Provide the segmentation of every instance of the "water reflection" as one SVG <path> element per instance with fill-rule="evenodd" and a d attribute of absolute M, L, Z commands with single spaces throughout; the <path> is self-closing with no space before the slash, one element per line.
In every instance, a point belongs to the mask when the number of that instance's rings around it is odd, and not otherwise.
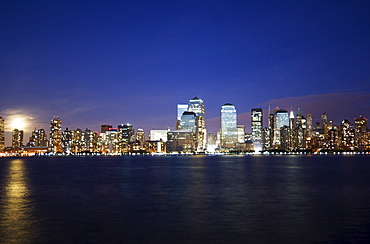
<path fill-rule="evenodd" d="M 30 194 L 26 169 L 24 161 L 20 159 L 16 159 L 9 162 L 7 173 L 5 177 L 5 184 L 2 186 L 0 206 L 1 215 L 0 228 L 0 240 L 4 243 L 29 243 L 34 242 L 35 232 L 35 220 L 33 214 L 33 208 L 29 198 Z"/>

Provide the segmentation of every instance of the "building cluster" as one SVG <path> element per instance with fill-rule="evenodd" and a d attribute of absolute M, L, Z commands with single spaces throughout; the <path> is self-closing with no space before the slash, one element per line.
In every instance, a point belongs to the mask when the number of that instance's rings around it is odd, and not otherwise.
<path fill-rule="evenodd" d="M 134 126 L 128 123 L 119 125 L 115 128 L 111 125 L 102 125 L 100 132 L 94 131 L 88 129 L 62 130 L 62 120 L 56 116 L 51 120 L 50 125 L 49 140 L 44 129 L 34 129 L 26 145 L 23 144 L 23 131 L 16 128 L 12 131 L 12 146 L 6 149 L 4 145 L 4 119 L 0 116 L 0 152 L 4 155 L 41 155 L 45 154 L 54 155 L 85 155 L 89 154 L 106 155 L 155 154 L 190 154 L 266 152 L 270 153 L 283 152 L 303 152 L 307 153 L 322 152 L 357 151 L 361 152 L 370 151 L 370 132 L 367 127 L 367 119 L 363 117 L 356 118 L 353 123 L 345 119 L 339 126 L 334 125 L 333 121 L 328 119 L 325 113 L 321 116 L 321 121 L 313 124 L 312 115 L 303 116 L 298 108 L 297 114 L 281 109 L 276 109 L 268 115 L 268 125 L 263 127 L 263 109 L 254 107 L 251 111 L 251 133 L 245 133 L 245 125 L 238 125 L 236 107 L 228 102 L 221 107 L 220 122 L 220 129 L 217 134 L 207 133 L 205 123 L 205 108 L 202 100 L 196 97 L 185 104 L 177 104 L 177 120 L 175 129 L 151 130 L 147 140 L 144 130 L 139 128 L 135 131 Z"/>

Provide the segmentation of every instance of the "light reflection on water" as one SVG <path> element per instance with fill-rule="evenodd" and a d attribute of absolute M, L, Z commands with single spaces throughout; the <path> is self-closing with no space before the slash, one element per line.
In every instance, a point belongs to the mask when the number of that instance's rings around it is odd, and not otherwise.
<path fill-rule="evenodd" d="M 40 158 L 0 161 L 0 242 L 39 243 L 222 243 L 277 243 L 358 242 L 370 239 L 370 186 L 368 157 L 249 156 L 241 157 L 133 157 L 111 158 Z"/>
<path fill-rule="evenodd" d="M 30 191 L 28 185 L 27 171 L 22 159 L 16 159 L 9 162 L 6 180 L 1 188 L 1 200 L 0 211 L 1 215 L 0 230 L 0 240 L 4 243 L 30 243 L 34 241 L 36 232 L 37 234 L 33 212 L 33 204 L 29 201 Z"/>

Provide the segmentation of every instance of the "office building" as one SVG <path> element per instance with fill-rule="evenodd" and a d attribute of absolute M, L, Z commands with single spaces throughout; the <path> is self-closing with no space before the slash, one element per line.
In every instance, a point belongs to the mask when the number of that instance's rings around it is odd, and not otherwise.
<path fill-rule="evenodd" d="M 15 129 L 12 132 L 12 148 L 17 150 L 21 148 L 22 146 L 23 148 L 23 130 Z"/>
<path fill-rule="evenodd" d="M 196 150 L 194 137 L 194 133 L 192 131 L 178 130 L 172 130 L 168 131 L 167 136 L 166 151 L 169 153 L 173 152 L 186 153 L 194 153 Z"/>
<path fill-rule="evenodd" d="M 255 108 L 251 109 L 251 125 L 252 137 L 252 141 L 254 146 L 254 150 L 257 152 L 262 150 L 263 140 L 263 112 L 262 108 Z"/>
<path fill-rule="evenodd" d="M 177 116 L 176 129 L 178 129 L 181 119 L 181 115 L 182 116 L 184 112 L 188 111 L 189 104 L 177 104 Z"/>
<path fill-rule="evenodd" d="M 221 140 L 221 147 L 225 149 L 227 149 L 234 148 L 236 143 L 238 142 L 237 133 L 237 115 L 235 107 L 231 103 L 227 103 L 222 106 L 221 111 L 221 126 L 220 130 Z"/>
<path fill-rule="evenodd" d="M 204 151 L 206 147 L 206 138 L 205 117 L 205 109 L 203 101 L 199 98 L 195 97 L 189 101 L 188 111 L 190 112 L 194 112 L 196 114 L 197 118 L 197 131 L 195 136 L 196 138 L 197 147 L 197 151 Z"/>
<path fill-rule="evenodd" d="M 49 146 L 49 147 L 52 153 L 61 153 L 63 152 L 62 143 L 62 133 L 61 129 L 62 127 L 61 125 L 62 121 L 60 120 L 58 116 L 54 116 L 50 123 L 50 134 L 49 141 L 50 139 Z"/>
<path fill-rule="evenodd" d="M 156 130 L 152 129 L 154 130 L 150 130 L 150 141 L 158 141 L 162 140 L 164 142 L 168 141 L 167 140 L 167 134 L 168 130 Z"/>
<path fill-rule="evenodd" d="M 35 128 L 30 137 L 29 140 L 28 146 L 31 147 L 47 147 L 48 145 L 47 137 L 46 136 L 45 130 L 41 128 L 39 129 L 37 129 Z"/>
<path fill-rule="evenodd" d="M 284 135 L 285 137 L 287 133 L 290 134 L 287 132 L 287 128 L 289 129 L 289 124 L 290 122 L 289 117 L 289 112 L 283 109 L 279 109 L 275 111 L 275 113 L 274 120 L 275 118 L 274 125 L 274 134 L 273 147 L 276 148 L 280 148 L 281 142 L 281 128 L 285 126 L 288 127 L 286 128 L 284 128 Z"/>

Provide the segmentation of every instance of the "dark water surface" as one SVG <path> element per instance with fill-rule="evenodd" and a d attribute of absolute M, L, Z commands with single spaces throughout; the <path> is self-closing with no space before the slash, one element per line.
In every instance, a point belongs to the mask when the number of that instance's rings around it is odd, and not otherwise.
<path fill-rule="evenodd" d="M 150 157 L 89 158 L 0 158 L 0 243 L 319 243 L 370 243 L 370 156 L 290 156 Z"/>

